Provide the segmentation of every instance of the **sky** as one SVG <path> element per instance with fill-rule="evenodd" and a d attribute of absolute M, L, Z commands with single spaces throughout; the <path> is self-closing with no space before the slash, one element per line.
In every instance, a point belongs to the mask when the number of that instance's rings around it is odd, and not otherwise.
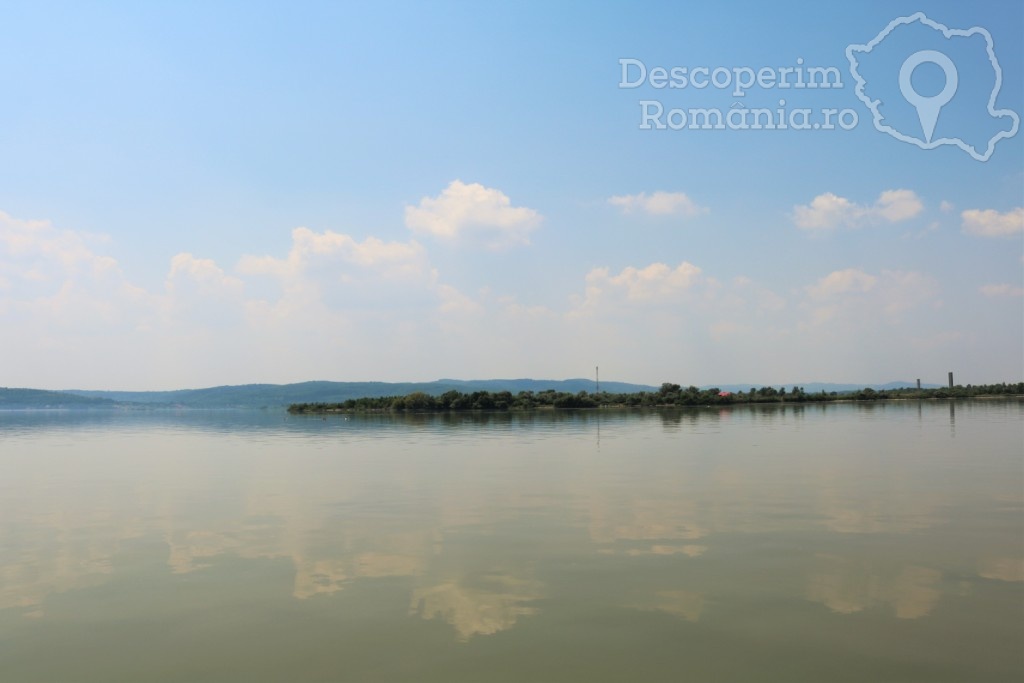
<path fill-rule="evenodd" d="M 1024 380 L 1024 95 L 1024 5 L 1018 2 L 672 3 L 14 2 L 1 2 L 0 92 L 0 387 L 154 390 L 265 382 L 589 377 L 652 384 L 944 381 L 949 370 L 961 384 Z"/>

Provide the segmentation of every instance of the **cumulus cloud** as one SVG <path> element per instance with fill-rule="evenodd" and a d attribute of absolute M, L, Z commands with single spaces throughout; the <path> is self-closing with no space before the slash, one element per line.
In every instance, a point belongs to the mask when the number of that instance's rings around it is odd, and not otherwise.
<path fill-rule="evenodd" d="M 212 259 L 198 258 L 190 253 L 184 252 L 173 256 L 165 282 L 165 297 L 158 301 L 160 310 L 166 317 L 163 323 L 171 330 L 181 331 L 190 328 L 223 328 L 239 322 L 243 312 L 244 283 L 241 279 L 227 274 Z"/>
<path fill-rule="evenodd" d="M 1024 232 L 1024 207 L 1019 207 L 1003 213 L 991 209 L 983 210 L 972 209 L 963 211 L 961 215 L 963 231 L 969 234 L 986 237 L 1001 237 L 1010 236 Z"/>
<path fill-rule="evenodd" d="M 243 255 L 233 269 L 224 267 L 213 260 L 182 251 L 169 259 L 162 286 L 150 291 L 129 283 L 116 260 L 101 252 L 105 239 L 55 227 L 47 221 L 24 221 L 0 213 L 0 320 L 6 332 L 0 336 L 0 354 L 28 359 L 8 380 L 36 386 L 105 386 L 157 388 L 196 384 L 323 376 L 322 359 L 366 355 L 380 359 L 400 357 L 412 368 L 422 367 L 423 357 L 446 342 L 439 338 L 442 321 L 469 321 L 484 310 L 482 304 L 442 281 L 416 241 L 391 241 L 302 228 L 293 229 L 290 248 L 282 254 Z"/>
<path fill-rule="evenodd" d="M 451 314 L 469 314 L 478 313 L 482 310 L 482 306 L 477 302 L 454 287 L 449 285 L 439 284 L 437 290 L 441 303 L 439 309 L 442 313 Z"/>
<path fill-rule="evenodd" d="M 603 291 L 615 291 L 621 293 L 627 299 L 633 301 L 643 301 L 663 298 L 687 289 L 695 282 L 700 275 L 702 269 L 686 261 L 674 268 L 662 263 L 653 263 L 643 268 L 627 267 L 615 275 L 611 275 L 608 268 L 593 269 L 586 277 L 588 288 L 596 288 Z"/>
<path fill-rule="evenodd" d="M 794 207 L 793 220 L 797 227 L 804 229 L 830 229 L 842 224 L 847 224 L 853 218 L 859 216 L 862 209 L 847 199 L 831 193 L 825 193 L 814 198 L 810 204 L 805 206 L 799 205 Z"/>
<path fill-rule="evenodd" d="M 881 193 L 879 198 L 869 212 L 870 217 L 877 216 L 888 222 L 899 222 L 910 219 L 920 213 L 923 209 L 923 204 L 914 192 L 909 190 L 889 190 Z"/>
<path fill-rule="evenodd" d="M 680 192 L 671 192 L 657 191 L 649 195 L 643 192 L 637 194 L 613 196 L 607 200 L 610 205 L 618 207 L 625 213 L 640 211 L 652 215 L 675 215 L 690 217 L 709 212 L 707 208 L 700 206 L 684 193 Z"/>
<path fill-rule="evenodd" d="M 387 240 L 296 227 L 288 247 L 265 255 L 243 255 L 232 267 L 186 251 L 169 258 L 164 279 L 149 292 L 131 284 L 107 252 L 105 239 L 55 227 L 46 221 L 21 221 L 0 213 L 0 354 L 27 360 L 14 366 L 7 381 L 57 387 L 173 388 L 187 385 L 293 380 L 305 378 L 396 379 L 457 371 L 464 374 L 557 375 L 591 357 L 604 368 L 609 358 L 633 358 L 629 372 L 642 381 L 679 378 L 695 382 L 704 368 L 726 368 L 732 379 L 756 376 L 779 359 L 814 374 L 849 366 L 874 372 L 893 347 L 917 349 L 913 339 L 938 340 L 945 329 L 929 311 L 940 305 L 936 282 L 923 273 L 857 267 L 819 272 L 820 278 L 803 279 L 781 296 L 767 286 L 736 273 L 709 272 L 685 260 L 576 271 L 576 295 L 538 290 L 537 300 L 519 303 L 516 291 L 489 292 L 485 287 L 465 293 L 445 282 L 431 264 L 426 249 L 415 240 Z M 974 290 L 973 297 L 1024 297 L 1020 286 L 994 283 Z M 878 221 L 903 215 L 898 200 L 879 201 Z M 970 348 L 967 338 L 915 353 L 938 354 L 948 347 Z M 705 376 L 706 381 L 730 381 L 730 376 Z"/>
<path fill-rule="evenodd" d="M 794 207 L 792 217 L 795 225 L 800 229 L 821 231 L 844 227 L 858 227 L 869 224 L 881 222 L 895 223 L 905 221 L 919 214 L 923 209 L 923 204 L 917 195 L 911 190 L 898 189 L 883 191 L 873 205 L 862 205 L 829 192 L 816 196 L 809 205 L 798 205 Z"/>
<path fill-rule="evenodd" d="M 57 228 L 48 221 L 36 220 L 20 220 L 0 211 L 0 270 L 4 275 L 0 295 L 0 311 L 32 321 L 44 328 L 48 325 L 65 328 L 77 325 L 84 329 L 97 329 L 124 321 L 123 308 L 138 306 L 146 296 L 144 292 L 127 281 L 116 259 L 97 252 L 95 248 L 105 242 L 105 238 Z"/>
<path fill-rule="evenodd" d="M 268 324 L 279 324 L 286 320 L 303 320 L 311 324 L 331 310 L 334 318 L 336 312 L 379 309 L 408 308 L 419 305 L 428 306 L 437 296 L 437 276 L 429 264 L 425 250 L 416 242 L 384 241 L 374 237 L 358 240 L 349 235 L 332 231 L 317 232 L 305 227 L 292 229 L 292 245 L 286 257 L 242 255 L 235 270 L 243 276 L 269 276 L 282 290 L 278 298 L 267 296 L 249 301 L 247 307 L 254 318 Z"/>
<path fill-rule="evenodd" d="M 422 274 L 426 268 L 426 257 L 422 246 L 415 242 L 388 242 L 372 237 L 359 241 L 348 235 L 328 230 L 318 234 L 306 227 L 299 227 L 292 230 L 292 246 L 285 260 L 270 256 L 244 255 L 239 262 L 238 271 L 244 274 L 270 275 L 286 278 L 298 276 L 319 261 L 335 261 L 341 264 L 366 269 L 378 269 L 388 275 L 397 277 Z"/>
<path fill-rule="evenodd" d="M 136 358 L 152 350 L 151 344 L 139 343 L 141 333 L 158 315 L 160 296 L 151 294 L 129 282 L 115 259 L 101 252 L 107 238 L 57 227 L 48 221 L 18 219 L 0 212 L 0 271 L 3 275 L 0 291 L 0 357 L 21 359 L 7 369 L 9 382 L 32 386 L 65 387 L 71 384 L 99 384 L 114 368 L 127 367 Z"/>
<path fill-rule="evenodd" d="M 48 221 L 36 220 L 20 220 L 0 211 L 0 264 L 7 275 L 8 284 L 20 280 L 61 284 L 70 276 L 83 276 L 96 279 L 120 273 L 116 259 L 95 252 L 93 247 L 106 239 L 68 230 L 59 230 Z"/>
<path fill-rule="evenodd" d="M 542 219 L 538 212 L 529 208 L 512 206 L 510 198 L 498 189 L 488 188 L 476 183 L 467 184 L 455 179 L 436 197 L 423 197 L 418 206 L 405 206 L 405 224 L 410 230 L 446 241 L 476 244 L 495 249 L 529 244 L 529 234 L 538 227 Z"/>
<path fill-rule="evenodd" d="M 807 289 L 808 293 L 813 299 L 821 300 L 848 293 L 861 293 L 869 291 L 876 286 L 878 278 L 853 268 L 832 272 Z"/>
<path fill-rule="evenodd" d="M 176 254 L 172 259 L 168 275 L 166 279 L 166 286 L 169 291 L 179 291 L 190 286 L 194 287 L 203 295 L 219 295 L 226 292 L 240 293 L 243 287 L 243 283 L 240 279 L 227 275 L 213 260 L 198 258 L 187 252 Z"/>
<path fill-rule="evenodd" d="M 991 284 L 980 287 L 980 292 L 987 297 L 1019 297 L 1024 296 L 1024 288 L 1009 284 L 1003 283 L 1001 284 Z"/>
<path fill-rule="evenodd" d="M 627 266 L 614 275 L 608 267 L 593 268 L 585 277 L 585 289 L 582 297 L 572 297 L 573 307 L 568 315 L 573 318 L 602 311 L 606 312 L 615 308 L 632 309 L 645 306 L 657 306 L 677 301 L 699 284 L 707 284 L 710 280 L 702 277 L 700 268 L 685 261 L 674 267 L 661 263 L 653 263 L 644 267 Z"/>

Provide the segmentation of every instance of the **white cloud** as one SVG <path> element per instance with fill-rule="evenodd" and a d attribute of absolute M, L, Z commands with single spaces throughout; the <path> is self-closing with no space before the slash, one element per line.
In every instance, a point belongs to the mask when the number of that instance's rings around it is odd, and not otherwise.
<path fill-rule="evenodd" d="M 368 372 L 358 379 L 380 379 L 378 373 L 395 371 L 398 356 L 407 373 L 421 372 L 430 354 L 450 341 L 439 331 L 444 321 L 466 321 L 469 328 L 482 305 L 441 280 L 416 241 L 388 241 L 296 227 L 289 250 L 281 255 L 243 255 L 234 270 L 185 251 L 170 258 L 162 288 L 149 292 L 128 282 L 115 259 L 96 251 L 101 239 L 55 227 L 46 221 L 22 221 L 0 213 L 0 326 L 0 356 L 27 359 L 7 380 L 31 386 L 65 387 L 150 388 L 256 381 L 286 381 L 334 374 L 344 356 L 347 372 Z M 369 365 L 351 366 L 352 357 L 374 358 Z"/>
<path fill-rule="evenodd" d="M 858 219 L 863 209 L 848 200 L 831 193 L 825 193 L 814 198 L 809 206 L 794 206 L 793 219 L 797 227 L 804 229 L 829 229 Z"/>
<path fill-rule="evenodd" d="M 55 228 L 50 222 L 38 220 L 20 220 L 0 211 L 0 263 L 9 278 L 39 282 L 62 283 L 69 277 L 82 276 L 97 279 L 120 273 L 116 259 L 94 252 L 91 243 L 104 242 L 105 238 Z"/>
<path fill-rule="evenodd" d="M 685 261 L 673 268 L 663 263 L 653 263 L 643 268 L 627 267 L 615 275 L 611 275 L 608 268 L 595 268 L 586 275 L 586 301 L 592 303 L 601 297 L 611 295 L 633 302 L 653 301 L 667 298 L 689 289 L 699 278 L 701 271 L 699 267 Z"/>
<path fill-rule="evenodd" d="M 458 314 L 456 313 L 467 314 L 479 313 L 482 309 L 482 306 L 471 298 L 450 285 L 440 284 L 437 289 L 438 295 L 441 301 L 439 309 L 441 313 Z"/>
<path fill-rule="evenodd" d="M 166 281 L 166 286 L 169 291 L 179 291 L 188 286 L 193 286 L 203 295 L 219 295 L 224 292 L 241 293 L 243 282 L 237 278 L 227 275 L 213 260 L 197 258 L 190 253 L 184 252 L 176 255 L 171 259 L 171 266 Z"/>
<path fill-rule="evenodd" d="M 436 197 L 423 197 L 418 206 L 405 206 L 405 224 L 412 231 L 448 241 L 476 244 L 495 249 L 529 244 L 529 234 L 538 227 L 543 217 L 531 208 L 511 206 L 511 199 L 498 189 L 488 188 L 476 183 L 467 184 L 455 179 Z"/>
<path fill-rule="evenodd" d="M 993 284 L 985 285 L 979 288 L 981 293 L 988 297 L 1019 297 L 1024 296 L 1024 288 L 1004 283 L 1000 284 Z"/>
<path fill-rule="evenodd" d="M 94 246 L 103 242 L 105 238 L 56 228 L 49 221 L 16 219 L 0 211 L 0 272 L 4 273 L 3 286 L 0 290 L 0 312 L 10 312 L 43 328 L 50 326 L 67 329 L 77 326 L 95 333 L 108 326 L 125 322 L 124 309 L 138 306 L 145 297 L 145 293 L 127 281 L 115 259 L 94 251 Z"/>
<path fill-rule="evenodd" d="M 657 191 L 649 195 L 643 192 L 637 194 L 614 196 L 607 200 L 610 205 L 618 207 L 625 213 L 640 211 L 653 215 L 678 215 L 686 217 L 690 217 L 709 212 L 707 208 L 697 205 L 692 199 L 682 192 L 671 192 Z"/>
<path fill-rule="evenodd" d="M 868 214 L 872 216 L 877 216 L 889 222 L 900 222 L 912 218 L 923 210 L 923 204 L 914 192 L 909 190 L 887 190 L 882 193 Z"/>
<path fill-rule="evenodd" d="M 884 190 L 872 206 L 861 205 L 832 193 L 826 193 L 816 196 L 809 205 L 799 205 L 794 207 L 792 217 L 795 225 L 799 228 L 807 230 L 828 230 L 840 227 L 858 227 L 868 224 L 880 222 L 896 223 L 910 219 L 923 211 L 923 204 L 917 195 L 911 190 Z"/>
<path fill-rule="evenodd" d="M 239 260 L 238 271 L 244 274 L 270 275 L 285 278 L 299 276 L 317 262 L 334 262 L 364 269 L 376 269 L 389 276 L 396 277 L 422 274 L 426 269 L 426 257 L 422 246 L 415 242 L 385 242 L 371 236 L 360 242 L 348 235 L 328 230 L 322 233 L 317 233 L 305 227 L 299 227 L 292 230 L 292 247 L 286 259 L 264 256 L 245 255 Z"/>
<path fill-rule="evenodd" d="M 357 240 L 349 235 L 328 230 L 319 233 L 304 227 L 292 229 L 292 245 L 286 257 L 243 255 L 237 265 L 236 271 L 243 276 L 269 276 L 280 288 L 280 294 L 264 292 L 260 298 L 249 299 L 246 304 L 251 323 L 263 328 L 279 325 L 313 328 L 351 329 L 353 313 L 382 316 L 387 312 L 409 311 L 418 307 L 429 307 L 437 302 L 437 275 L 430 266 L 424 248 L 416 242 L 386 242 L 374 237 Z"/>
<path fill-rule="evenodd" d="M 636 300 L 650 299 L 671 294 L 678 291 L 688 289 L 697 279 L 701 272 L 701 268 L 684 261 L 674 269 L 662 263 L 652 264 L 642 269 L 627 267 L 614 277 L 607 278 L 607 282 L 612 286 L 624 289 L 629 299 Z"/>
<path fill-rule="evenodd" d="M 156 303 L 165 317 L 162 321 L 169 334 L 191 329 L 224 328 L 240 323 L 243 311 L 244 282 L 238 278 L 227 274 L 211 259 L 199 258 L 184 252 L 173 256 L 165 282 L 166 296 Z"/>
<path fill-rule="evenodd" d="M 990 209 L 986 210 L 964 210 L 961 215 L 963 231 L 969 234 L 987 237 L 998 237 L 1009 236 L 1024 232 L 1024 207 L 1019 207 L 1003 213 Z"/>
<path fill-rule="evenodd" d="M 115 259 L 98 252 L 106 238 L 54 227 L 49 221 L 16 219 L 0 211 L 0 269 L 5 283 L 0 292 L 0 357 L 20 359 L 18 363 L 8 368 L 8 377 L 21 385 L 59 388 L 75 384 L 96 386 L 118 369 L 131 365 L 133 359 L 152 351 L 152 346 L 140 342 L 139 330 L 145 328 L 156 315 L 160 299 L 129 282 Z"/>
<path fill-rule="evenodd" d="M 953 348 L 963 356 L 987 339 L 1006 339 L 1008 335 L 966 336 L 928 349 L 915 340 L 939 338 L 949 324 L 933 312 L 940 304 L 936 282 L 921 272 L 876 270 L 869 265 L 821 272 L 821 279 L 803 279 L 780 295 L 766 282 L 715 269 L 714 275 L 688 261 L 642 262 L 632 266 L 575 271 L 575 295 L 548 287 L 494 293 L 482 287 L 463 292 L 447 283 L 430 263 L 426 248 L 413 239 L 392 241 L 296 227 L 289 245 L 277 253 L 241 256 L 235 268 L 183 251 L 167 261 L 166 277 L 150 293 L 130 284 L 100 238 L 57 228 L 44 221 L 20 221 L 0 213 L 0 356 L 27 359 L 12 366 L 7 382 L 49 387 L 168 388 L 226 383 L 312 379 L 428 379 L 432 376 L 563 376 L 597 364 L 624 379 L 657 382 L 793 381 L 792 371 L 808 380 L 858 372 L 882 379 L 896 377 L 910 355 L 915 363 L 943 364 Z M 1024 296 L 1020 286 L 988 283 L 965 298 Z M 879 201 L 878 221 L 903 215 L 898 197 Z"/>
<path fill-rule="evenodd" d="M 849 293 L 863 293 L 871 290 L 877 283 L 877 278 L 857 269 L 850 268 L 833 272 L 821 279 L 815 284 L 807 288 L 808 293 L 813 299 L 822 300 Z"/>
<path fill-rule="evenodd" d="M 292 230 L 292 246 L 285 258 L 246 255 L 241 258 L 237 270 L 244 275 L 268 275 L 280 285 L 280 292 L 245 302 L 250 322 L 255 328 L 269 330 L 294 329 L 308 337 L 312 329 L 333 337 L 336 348 L 373 349 L 381 353 L 389 344 L 397 349 L 409 339 L 422 338 L 422 327 L 437 323 L 436 313 L 448 316 L 476 314 L 482 311 L 481 303 L 452 286 L 441 282 L 439 273 L 430 265 L 425 249 L 417 242 L 383 241 L 374 237 L 357 240 L 348 235 L 328 231 L 317 233 L 305 227 Z M 300 348 L 306 341 L 294 341 Z"/>
<path fill-rule="evenodd" d="M 955 205 L 951 202 L 947 200 L 941 200 L 939 207 L 942 212 L 947 213 L 951 212 L 955 209 Z"/>

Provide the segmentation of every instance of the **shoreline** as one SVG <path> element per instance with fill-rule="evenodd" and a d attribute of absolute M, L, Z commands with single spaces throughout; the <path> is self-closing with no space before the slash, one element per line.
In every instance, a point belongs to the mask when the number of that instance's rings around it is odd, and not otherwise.
<path fill-rule="evenodd" d="M 843 398 L 792 400 L 768 400 L 738 401 L 714 403 L 629 405 L 624 403 L 609 403 L 592 406 L 567 406 L 539 405 L 530 407 L 490 408 L 433 408 L 421 409 L 399 408 L 349 408 L 329 406 L 294 410 L 289 405 L 287 412 L 292 415 L 381 415 L 386 414 L 429 415 L 478 414 L 520 414 L 555 411 L 564 412 L 576 411 L 625 410 L 646 411 L 727 408 L 763 406 L 783 407 L 822 406 L 833 404 L 881 404 L 897 402 L 925 401 L 932 402 L 944 401 L 1005 400 L 1024 401 L 1024 394 L 982 394 L 970 396 L 901 396 L 878 398 Z"/>

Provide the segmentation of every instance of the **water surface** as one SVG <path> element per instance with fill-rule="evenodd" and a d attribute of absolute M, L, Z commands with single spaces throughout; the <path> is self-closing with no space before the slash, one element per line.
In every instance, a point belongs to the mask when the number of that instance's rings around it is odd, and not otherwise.
<path fill-rule="evenodd" d="M 36 682 L 147 681 L 415 681 L 474 682 L 612 681 L 971 682 L 1021 680 L 1024 671 L 1024 404 L 1012 400 L 757 407 L 660 412 L 597 411 L 451 416 L 287 416 L 278 412 L 0 412 L 0 681 Z"/>

